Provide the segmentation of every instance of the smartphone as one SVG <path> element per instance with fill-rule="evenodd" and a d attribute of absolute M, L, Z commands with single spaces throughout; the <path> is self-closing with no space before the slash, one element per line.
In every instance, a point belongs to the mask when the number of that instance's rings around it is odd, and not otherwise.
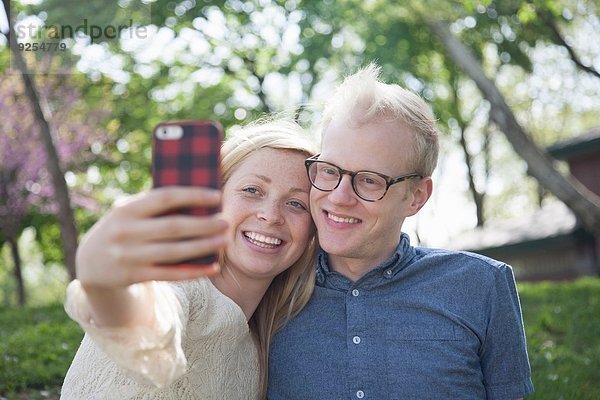
<path fill-rule="evenodd" d="M 193 121 L 173 121 L 158 123 L 153 132 L 153 146 L 152 167 L 153 187 L 161 187 L 170 185 L 187 186 L 198 186 L 219 189 L 221 185 L 220 160 L 220 150 L 223 138 L 223 128 L 217 121 L 203 120 L 195 120 Z M 219 208 L 193 208 L 176 210 L 173 212 L 202 216 L 218 212 Z M 178 264 L 203 266 L 214 263 L 217 259 L 217 254 L 185 261 Z"/>

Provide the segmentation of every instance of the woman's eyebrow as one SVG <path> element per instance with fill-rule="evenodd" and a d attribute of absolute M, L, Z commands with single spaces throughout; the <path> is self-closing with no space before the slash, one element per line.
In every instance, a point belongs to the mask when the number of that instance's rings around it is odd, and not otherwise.
<path fill-rule="evenodd" d="M 293 187 L 287 192 L 292 193 L 299 193 L 297 192 L 308 194 L 310 190 L 298 187 Z M 267 183 L 272 183 L 272 179 L 265 175 L 259 174 L 252 174 L 252 175 L 261 180 L 262 180 Z"/>
<path fill-rule="evenodd" d="M 259 174 L 252 174 L 256 177 L 266 182 L 266 183 L 270 183 L 273 181 L 268 176 Z"/>
<path fill-rule="evenodd" d="M 289 190 L 290 193 L 296 193 L 301 192 L 299 193 L 309 194 L 310 190 L 309 190 L 302 188 L 296 187 L 294 187 Z"/>
<path fill-rule="evenodd" d="M 252 175 L 261 180 L 266 182 L 267 183 L 272 183 L 273 181 L 272 179 L 265 175 L 259 174 L 252 174 Z M 300 187 L 293 187 L 288 191 L 291 193 L 296 193 L 298 192 L 303 193 L 310 193 L 310 189 L 308 190 L 305 189 Z"/>

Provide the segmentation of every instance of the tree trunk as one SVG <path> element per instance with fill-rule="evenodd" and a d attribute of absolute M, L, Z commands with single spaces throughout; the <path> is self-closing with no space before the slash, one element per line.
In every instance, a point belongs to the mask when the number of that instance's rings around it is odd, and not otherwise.
<path fill-rule="evenodd" d="M 468 48 L 453 36 L 445 23 L 438 21 L 426 21 L 431 30 L 439 39 L 452 59 L 477 85 L 486 99 L 491 105 L 490 117 L 503 132 L 517 154 L 524 159 L 528 166 L 528 173 L 538 180 L 541 184 L 562 201 L 575 213 L 582 223 L 589 231 L 600 235 L 600 197 L 591 191 L 571 175 L 564 176 L 554 168 L 552 160 L 530 140 L 529 136 L 520 125 L 498 89 L 491 80 L 487 78 L 480 64 Z"/>
<path fill-rule="evenodd" d="M 467 168 L 467 175 L 469 184 L 469 188 L 473 198 L 476 207 L 477 227 L 481 227 L 485 224 L 484 215 L 484 194 L 478 191 L 475 184 L 475 179 L 473 171 L 473 161 L 468 149 L 465 130 L 467 128 L 461 124 L 459 125 L 460 133 L 460 145 L 463 151 Z"/>
<path fill-rule="evenodd" d="M 0 219 L 0 232 L 9 246 L 12 254 L 14 265 L 13 273 L 17 289 L 17 303 L 21 306 L 25 305 L 26 297 L 22 274 L 21 261 L 17 240 L 18 235 L 19 217 L 14 213 L 10 211 L 10 204 L 8 187 L 9 183 L 13 181 L 13 170 L 0 170 L 0 204 L 3 208 L 8 209 L 8 213 Z M 0 240 L 0 250 L 3 244 Z"/>
<path fill-rule="evenodd" d="M 15 280 L 17 287 L 17 300 L 19 306 L 24 306 L 26 302 L 26 296 L 23 278 L 22 273 L 21 263 L 21 259 L 16 238 L 12 237 L 7 237 L 6 239 L 11 249 L 12 254 L 14 263 L 14 268 L 13 272 Z"/>
<path fill-rule="evenodd" d="M 485 194 L 477 189 L 475 182 L 473 157 L 470 153 L 467 145 L 466 134 L 467 125 L 462 117 L 459 105 L 458 84 L 459 79 L 458 74 L 452 74 L 451 82 L 452 94 L 454 101 L 451 106 L 453 109 L 453 113 L 456 117 L 458 128 L 460 131 L 459 143 L 463 151 L 465 162 L 467 169 L 467 176 L 470 190 L 476 209 L 476 226 L 481 227 L 485 224 L 484 213 L 484 200 Z M 486 171 L 486 179 L 487 177 L 487 169 Z"/>
<path fill-rule="evenodd" d="M 14 62 L 21 74 L 25 87 L 26 95 L 30 102 L 34 113 L 34 118 L 40 128 L 41 136 L 48 158 L 48 170 L 51 176 L 54 188 L 56 200 L 59 207 L 58 218 L 61 229 L 61 237 L 64 249 L 64 260 L 71 279 L 75 279 L 75 257 L 77 246 L 78 233 L 70 200 L 68 188 L 61 169 L 58 155 L 53 140 L 52 129 L 49 123 L 51 115 L 47 102 L 39 96 L 32 76 L 29 72 L 21 53 L 18 49 L 18 44 L 12 30 L 14 26 L 10 20 L 10 29 L 8 33 L 11 51 Z M 9 7 L 8 0 L 3 0 L 7 16 L 11 16 Z"/>

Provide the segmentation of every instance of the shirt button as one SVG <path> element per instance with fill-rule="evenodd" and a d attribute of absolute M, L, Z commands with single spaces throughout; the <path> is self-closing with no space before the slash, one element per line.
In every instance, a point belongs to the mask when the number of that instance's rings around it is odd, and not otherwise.
<path fill-rule="evenodd" d="M 354 336 L 353 339 L 353 343 L 355 344 L 359 344 L 361 342 L 361 338 L 358 336 Z"/>
<path fill-rule="evenodd" d="M 353 291 L 352 289 L 352 295 L 355 297 L 359 296 L 359 291 L 358 289 L 354 289 Z"/>
<path fill-rule="evenodd" d="M 356 393 L 356 397 L 360 399 L 364 398 L 364 392 L 362 390 L 358 390 Z"/>
<path fill-rule="evenodd" d="M 385 273 L 387 276 L 391 276 L 393 272 L 391 269 L 389 269 L 385 271 Z"/>

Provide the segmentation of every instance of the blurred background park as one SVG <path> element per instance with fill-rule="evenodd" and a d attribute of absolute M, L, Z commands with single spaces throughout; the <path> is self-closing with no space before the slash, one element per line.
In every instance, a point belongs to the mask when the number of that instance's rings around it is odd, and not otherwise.
<path fill-rule="evenodd" d="M 229 131 L 270 112 L 286 112 L 316 134 L 323 101 L 344 76 L 373 61 L 381 65 L 383 80 L 401 84 L 425 97 L 438 117 L 443 150 L 434 178 L 434 196 L 419 215 L 405 224 L 414 244 L 477 251 L 513 264 L 521 298 L 536 391 L 530 399 L 600 399 L 600 102 L 600 31 L 599 6 L 596 0 L 410 0 L 402 2 L 378 0 L 258 0 L 105 1 L 3 0 L 0 26 L 0 399 L 57 398 L 58 390 L 83 333 L 62 311 L 65 285 L 74 277 L 74 257 L 78 240 L 116 199 L 150 188 L 151 130 L 159 121 L 177 119 L 216 119 Z"/>

